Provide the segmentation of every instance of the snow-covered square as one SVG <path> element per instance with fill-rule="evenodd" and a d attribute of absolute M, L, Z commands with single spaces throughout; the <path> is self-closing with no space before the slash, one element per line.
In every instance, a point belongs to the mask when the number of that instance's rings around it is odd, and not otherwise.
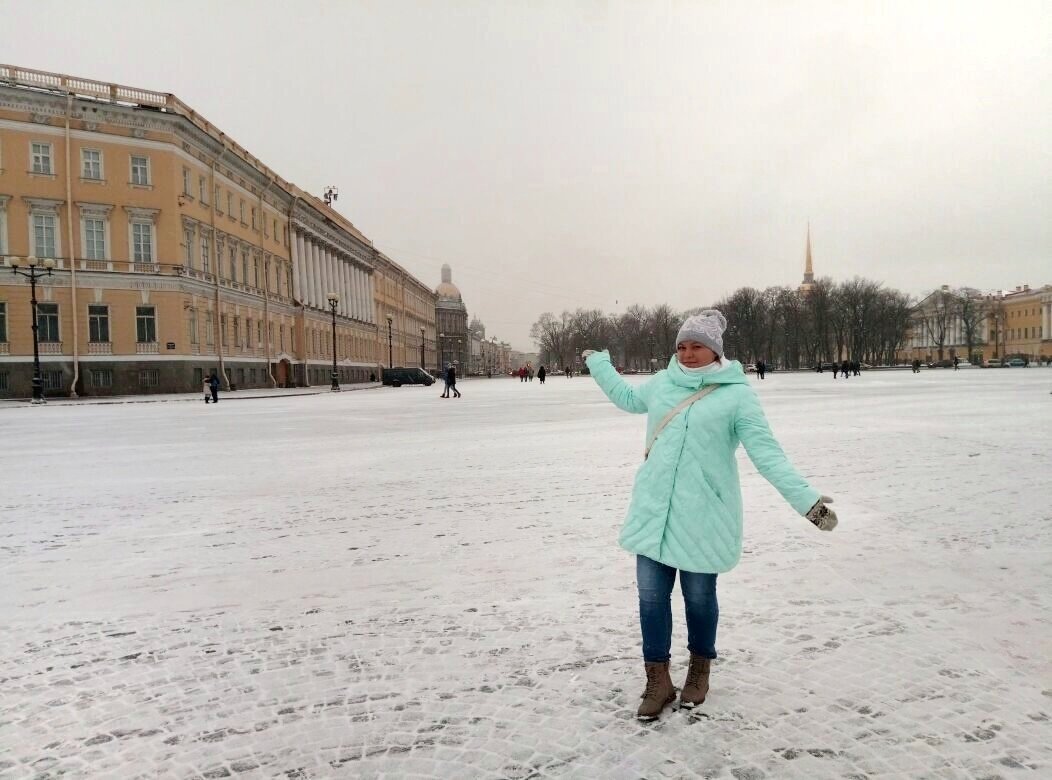
<path fill-rule="evenodd" d="M 1007 777 L 1052 775 L 1052 369 L 1030 369 L 868 373 L 844 381 L 827 374 L 776 374 L 756 385 L 775 433 L 800 472 L 835 500 L 841 526 L 822 535 L 789 508 L 740 453 L 746 511 L 745 552 L 740 566 L 719 578 L 721 620 L 710 697 L 698 711 L 668 711 L 653 725 L 634 719 L 643 683 L 633 561 L 615 542 L 643 445 L 643 418 L 617 411 L 589 378 L 464 381 L 462 399 L 443 400 L 434 386 L 267 399 L 0 408 L 0 475 L 0 778 L 647 777 Z M 687 654 L 678 588 L 672 676 L 681 685 Z"/>

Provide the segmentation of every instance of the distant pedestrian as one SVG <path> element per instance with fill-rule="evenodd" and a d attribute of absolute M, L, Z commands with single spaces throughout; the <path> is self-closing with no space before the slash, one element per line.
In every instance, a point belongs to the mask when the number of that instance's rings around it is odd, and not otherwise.
<path fill-rule="evenodd" d="M 850 374 L 850 366 L 849 361 L 845 359 L 842 363 L 840 368 L 841 372 L 842 378 L 849 378 Z"/>
<path fill-rule="evenodd" d="M 838 364 L 834 361 L 832 364 L 833 373 L 834 379 L 836 379 L 838 374 L 839 368 Z"/>
<path fill-rule="evenodd" d="M 220 379 L 214 371 L 209 378 L 208 383 L 212 403 L 218 403 L 218 392 L 220 385 Z"/>
<path fill-rule="evenodd" d="M 912 362 L 912 373 L 916 374 L 920 372 L 921 362 L 917 357 Z"/>
<path fill-rule="evenodd" d="M 202 384 L 204 400 L 206 404 L 211 400 L 211 396 L 210 377 L 206 376 L 203 380 Z"/>
<path fill-rule="evenodd" d="M 824 532 L 837 526 L 837 518 L 827 505 L 831 500 L 813 487 L 792 467 L 770 430 L 755 391 L 747 381 L 741 363 L 724 358 L 723 337 L 727 320 L 717 310 L 706 310 L 685 320 L 676 337 L 676 353 L 667 368 L 642 385 L 629 385 L 614 369 L 608 352 L 585 351 L 583 355 L 593 379 L 612 402 L 623 411 L 648 415 L 648 440 L 644 460 L 635 477 L 632 501 L 620 537 L 621 546 L 636 556 L 636 577 L 646 685 L 636 717 L 651 721 L 677 698 L 669 668 L 673 628 L 670 594 L 678 577 L 686 608 L 689 666 L 679 706 L 689 709 L 706 701 L 712 661 L 715 657 L 718 618 L 717 575 L 732 570 L 741 557 L 743 512 L 735 453 L 741 443 L 761 474 L 774 485 L 796 512 Z"/>
<path fill-rule="evenodd" d="M 853 372 L 853 376 L 860 376 L 861 363 L 858 361 L 854 361 L 851 366 Z"/>
<path fill-rule="evenodd" d="M 454 397 L 458 399 L 462 395 L 456 387 L 456 370 L 454 365 L 450 364 L 447 368 L 446 373 L 446 392 L 443 397 L 449 398 L 448 394 L 450 390 L 454 393 Z"/>
<path fill-rule="evenodd" d="M 954 369 L 955 371 L 959 370 L 959 365 L 960 361 L 958 356 L 955 355 L 953 359 L 953 363 Z"/>
<path fill-rule="evenodd" d="M 546 371 L 545 366 L 541 365 L 538 370 L 537 375 L 540 384 L 544 384 L 546 377 Z"/>
<path fill-rule="evenodd" d="M 761 358 L 756 364 L 756 369 L 759 379 L 763 380 L 765 378 L 766 368 L 766 364 Z"/>
<path fill-rule="evenodd" d="M 534 378 L 534 372 L 533 368 L 529 366 L 529 363 L 527 368 L 528 382 L 532 382 Z"/>
<path fill-rule="evenodd" d="M 572 378 L 572 371 L 571 369 L 568 365 L 564 367 L 564 373 L 567 379 L 568 378 Z"/>

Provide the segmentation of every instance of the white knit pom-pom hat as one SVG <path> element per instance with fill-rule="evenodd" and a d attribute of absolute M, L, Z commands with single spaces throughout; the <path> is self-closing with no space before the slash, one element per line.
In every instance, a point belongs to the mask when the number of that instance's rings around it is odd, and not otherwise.
<path fill-rule="evenodd" d="M 709 309 L 688 317 L 679 330 L 676 340 L 676 346 L 685 341 L 693 341 L 703 344 L 713 350 L 718 356 L 722 357 L 724 353 L 723 340 L 723 334 L 727 327 L 727 321 L 725 317 L 719 310 Z"/>

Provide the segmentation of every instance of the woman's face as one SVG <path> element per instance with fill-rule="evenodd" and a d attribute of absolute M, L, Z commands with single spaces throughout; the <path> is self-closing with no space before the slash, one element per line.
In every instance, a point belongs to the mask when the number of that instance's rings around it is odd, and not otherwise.
<path fill-rule="evenodd" d="M 677 345 L 677 355 L 679 363 L 686 368 L 699 368 L 708 365 L 717 359 L 716 353 L 708 347 L 698 342 L 688 340 L 682 342 Z"/>

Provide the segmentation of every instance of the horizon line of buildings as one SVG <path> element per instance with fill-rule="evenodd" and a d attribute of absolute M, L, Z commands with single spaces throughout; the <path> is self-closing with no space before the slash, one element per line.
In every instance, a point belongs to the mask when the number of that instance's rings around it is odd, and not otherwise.
<path fill-rule="evenodd" d="M 173 94 L 0 64 L 0 259 L 12 256 L 25 268 L 28 257 L 53 260 L 54 271 L 37 281 L 37 324 L 43 385 L 47 394 L 100 395 L 197 390 L 213 370 L 231 387 L 302 386 L 329 383 L 334 364 L 340 382 L 366 382 L 391 365 L 439 369 L 461 356 L 453 351 L 458 337 L 468 342 L 466 318 L 443 329 L 437 323 L 444 295 L 416 278 L 331 207 L 332 193 L 321 199 L 283 178 Z M 33 321 L 29 282 L 3 261 L 0 268 L 0 397 L 28 397 L 32 379 Z M 506 362 L 511 347 L 490 341 L 491 364 Z"/>

